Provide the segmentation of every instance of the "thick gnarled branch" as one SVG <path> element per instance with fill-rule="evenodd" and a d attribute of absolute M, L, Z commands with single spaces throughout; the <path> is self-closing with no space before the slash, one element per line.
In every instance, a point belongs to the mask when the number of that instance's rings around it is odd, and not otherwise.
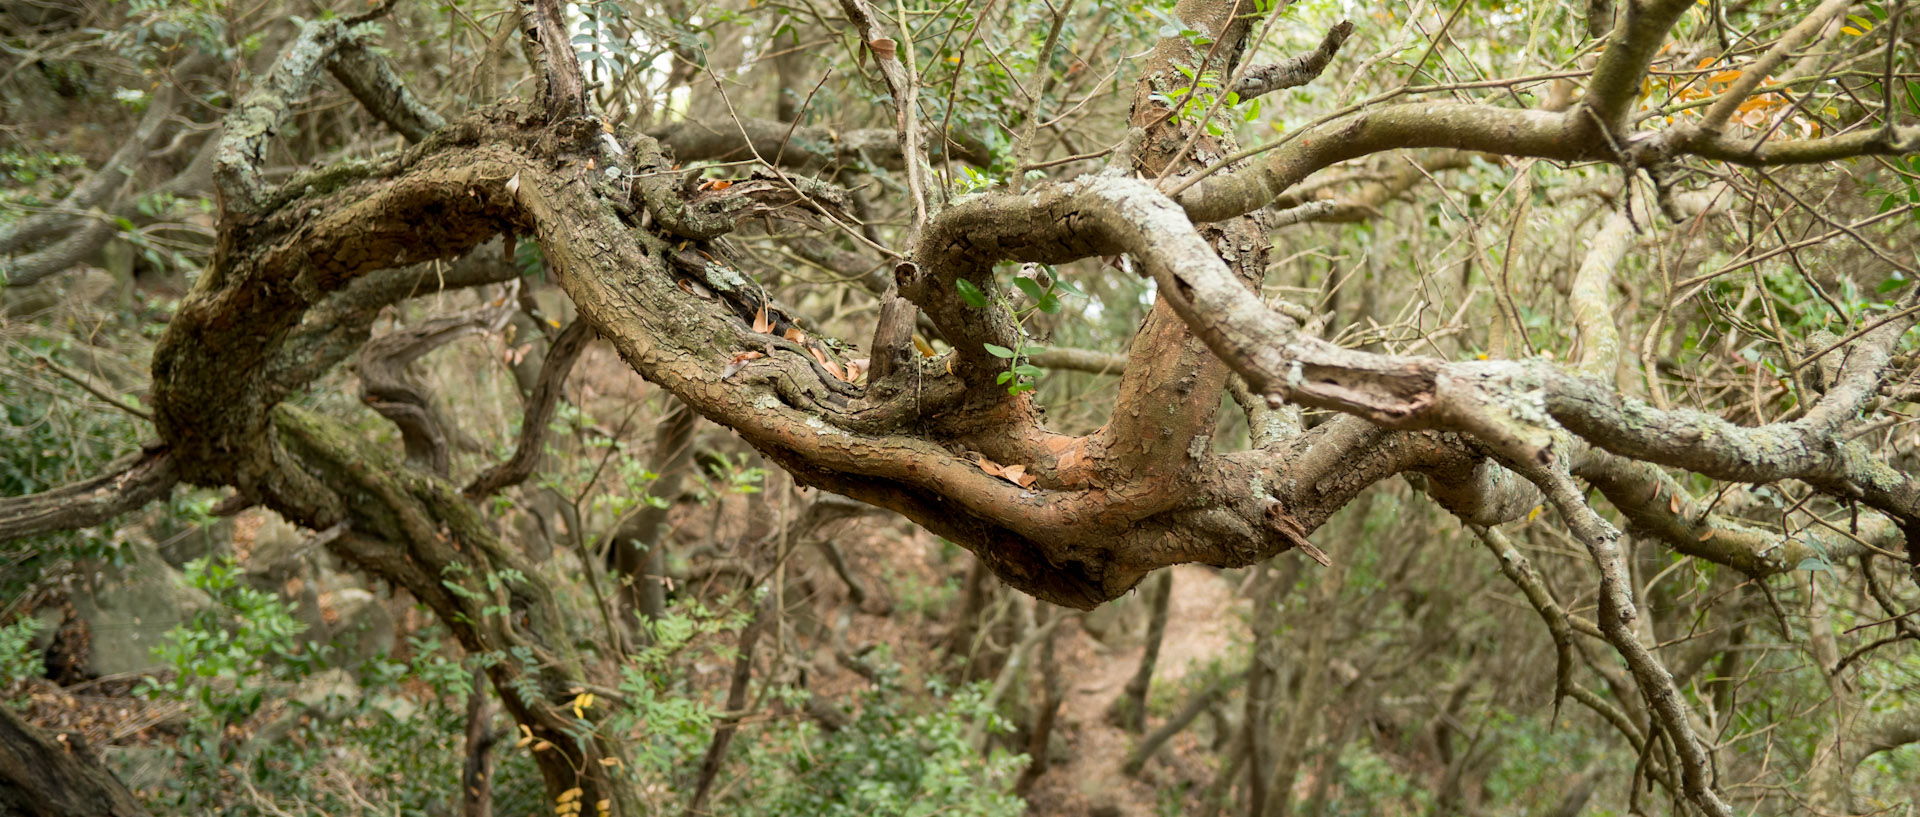
<path fill-rule="evenodd" d="M 19 497 L 0 499 L 0 542 L 51 532 L 99 525 L 168 495 L 179 480 L 176 462 L 163 445 L 150 444 L 143 451 L 125 456 L 108 465 L 102 475 L 45 492 Z"/>

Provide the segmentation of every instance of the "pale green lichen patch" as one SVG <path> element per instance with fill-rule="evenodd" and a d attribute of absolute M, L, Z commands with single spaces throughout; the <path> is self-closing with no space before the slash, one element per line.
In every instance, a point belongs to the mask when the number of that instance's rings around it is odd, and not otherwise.
<path fill-rule="evenodd" d="M 704 272 L 706 280 L 709 286 L 718 291 L 732 292 L 741 291 L 749 288 L 749 283 L 746 278 L 737 271 L 723 265 L 710 263 L 706 265 Z"/>

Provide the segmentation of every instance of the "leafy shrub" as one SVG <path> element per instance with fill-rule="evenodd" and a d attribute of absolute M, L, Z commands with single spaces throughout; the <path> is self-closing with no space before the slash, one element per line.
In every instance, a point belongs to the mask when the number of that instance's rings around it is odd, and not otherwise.
<path fill-rule="evenodd" d="M 32 640 L 43 625 L 39 620 L 31 617 L 23 617 L 16 622 L 0 628 L 0 694 L 12 689 L 26 680 L 42 676 L 44 672 L 40 653 L 32 647 Z"/>
<path fill-rule="evenodd" d="M 806 725 L 806 749 L 784 756 L 788 765 L 775 788 L 742 805 L 749 812 L 770 815 L 806 814 L 830 817 L 907 816 L 959 814 L 983 817 L 1014 817 L 1025 812 L 1027 804 L 1009 792 L 1013 779 L 1026 764 L 1028 758 L 996 749 L 983 758 L 970 737 L 978 731 L 1005 732 L 1011 727 L 989 706 L 984 682 L 950 691 L 937 681 L 927 684 L 935 705 L 925 712 L 912 712 L 896 678 L 886 674 L 881 683 L 861 696 L 860 713 L 850 725 L 834 733 L 821 733 Z"/>

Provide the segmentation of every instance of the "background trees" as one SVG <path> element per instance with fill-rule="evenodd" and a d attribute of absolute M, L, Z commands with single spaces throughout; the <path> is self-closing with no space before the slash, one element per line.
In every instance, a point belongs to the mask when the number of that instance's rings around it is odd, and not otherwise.
<path fill-rule="evenodd" d="M 165 703 L 173 785 L 142 788 L 154 809 L 321 810 L 552 808 L 568 813 L 1004 810 L 1189 811 L 1870 811 L 1912 799 L 1914 639 L 1913 320 L 1920 97 L 1904 9 L 1873 4 L 1330 5 L 1191 0 L 1174 8 L 1064 3 L 577 5 L 320 8 L 186 4 L 31 6 L 6 11 L 10 208 L 5 222 L 10 486 L 0 517 L 11 557 L 13 642 L 44 620 L 54 657 L 79 653 L 106 565 L 134 575 L 182 564 L 195 611 L 164 635 L 143 700 Z M 1156 571 L 1138 628 L 1073 613 L 1123 596 Z M 346 645 L 345 591 L 365 609 L 421 609 Z M 258 549 L 263 518 L 301 528 Z"/>

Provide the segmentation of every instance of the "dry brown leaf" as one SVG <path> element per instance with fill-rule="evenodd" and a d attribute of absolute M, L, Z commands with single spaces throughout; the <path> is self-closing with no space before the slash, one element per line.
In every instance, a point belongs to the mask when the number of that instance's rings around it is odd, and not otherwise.
<path fill-rule="evenodd" d="M 992 476 L 1000 477 L 1004 477 L 1004 468 L 998 464 L 981 455 L 976 454 L 977 463 L 984 472 Z"/>
<path fill-rule="evenodd" d="M 1022 464 L 1016 464 L 1003 469 L 1002 477 L 1023 488 L 1031 487 L 1036 481 L 1036 477 L 1026 473 L 1026 466 Z"/>
<path fill-rule="evenodd" d="M 764 353 L 757 351 L 748 351 L 735 354 L 730 362 L 723 370 L 721 379 L 727 379 L 738 373 L 748 361 L 764 357 Z"/>
<path fill-rule="evenodd" d="M 808 337 L 803 331 L 796 328 L 790 328 L 783 335 L 785 338 L 796 343 L 806 344 Z"/>
<path fill-rule="evenodd" d="M 679 279 L 677 283 L 680 289 L 690 294 L 695 295 L 704 299 L 711 299 L 713 296 L 711 290 L 699 283 L 686 279 Z"/>
<path fill-rule="evenodd" d="M 756 333 L 765 334 L 770 332 L 774 325 L 769 320 L 766 306 L 763 304 L 759 310 L 752 325 L 752 331 Z"/>
<path fill-rule="evenodd" d="M 847 380 L 851 382 L 859 380 L 870 368 L 870 359 L 866 358 L 850 360 L 847 365 Z"/>
<path fill-rule="evenodd" d="M 1677 514 L 1680 512 L 1680 499 L 1677 493 L 1670 497 L 1669 508 L 1670 506 L 1670 512 Z"/>
<path fill-rule="evenodd" d="M 1704 542 L 1709 540 L 1714 536 L 1716 531 L 1712 528 L 1706 528 L 1698 537 L 1698 541 Z"/>

